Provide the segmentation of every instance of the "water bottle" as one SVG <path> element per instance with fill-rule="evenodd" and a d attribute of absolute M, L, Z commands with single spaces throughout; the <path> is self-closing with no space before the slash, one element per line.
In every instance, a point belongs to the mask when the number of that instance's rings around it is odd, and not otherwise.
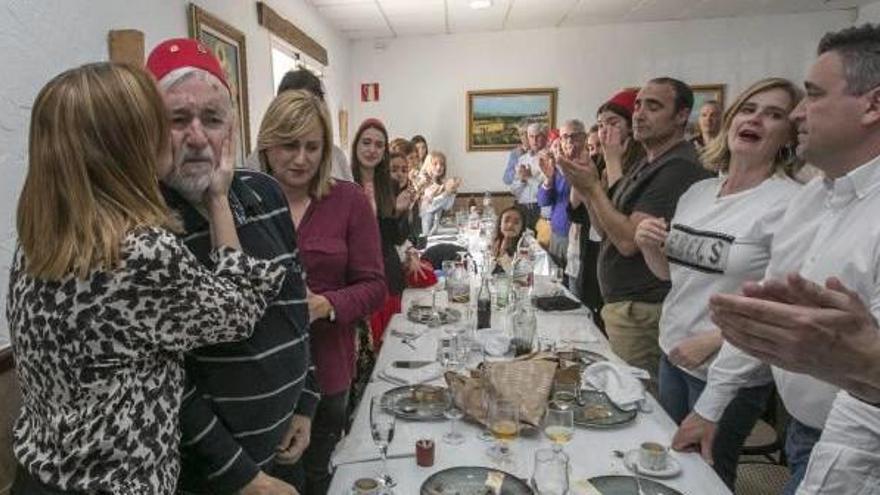
<path fill-rule="evenodd" d="M 524 290 L 520 290 L 517 299 L 518 306 L 514 313 L 512 320 L 513 332 L 512 344 L 515 352 L 515 356 L 519 356 L 531 353 L 535 336 L 537 324 L 536 316 L 529 297 Z"/>

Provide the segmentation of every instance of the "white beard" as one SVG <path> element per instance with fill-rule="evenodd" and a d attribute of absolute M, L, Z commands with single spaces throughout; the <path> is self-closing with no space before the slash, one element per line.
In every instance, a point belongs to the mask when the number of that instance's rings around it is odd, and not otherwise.
<path fill-rule="evenodd" d="M 184 168 L 187 159 L 199 157 L 209 159 L 213 164 L 213 154 L 210 148 L 205 148 L 201 153 L 194 151 L 187 146 L 184 146 L 179 155 L 175 160 L 171 171 L 163 180 L 164 183 L 179 193 L 188 201 L 194 204 L 198 204 L 202 203 L 204 194 L 210 185 L 213 174 L 213 167 L 207 168 L 203 167 L 199 167 L 198 171 L 194 173 L 193 171 L 185 172 Z"/>

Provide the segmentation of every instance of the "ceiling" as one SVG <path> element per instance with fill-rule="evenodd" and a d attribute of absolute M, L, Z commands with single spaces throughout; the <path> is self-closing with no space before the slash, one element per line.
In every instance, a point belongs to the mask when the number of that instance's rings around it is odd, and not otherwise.
<path fill-rule="evenodd" d="M 481 10 L 470 9 L 468 0 L 306 0 L 326 19 L 350 39 L 369 39 L 429 35 L 607 24 L 795 13 L 851 9 L 877 0 L 493 0 L 491 7 Z"/>

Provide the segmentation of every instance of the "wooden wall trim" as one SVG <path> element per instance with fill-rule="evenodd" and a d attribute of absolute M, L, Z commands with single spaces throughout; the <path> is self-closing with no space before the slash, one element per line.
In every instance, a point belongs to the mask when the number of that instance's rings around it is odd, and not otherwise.
<path fill-rule="evenodd" d="M 328 55 L 326 49 L 319 43 L 286 19 L 281 16 L 263 2 L 257 2 L 258 23 L 267 29 L 273 34 L 277 36 L 319 62 L 324 66 L 328 66 Z"/>

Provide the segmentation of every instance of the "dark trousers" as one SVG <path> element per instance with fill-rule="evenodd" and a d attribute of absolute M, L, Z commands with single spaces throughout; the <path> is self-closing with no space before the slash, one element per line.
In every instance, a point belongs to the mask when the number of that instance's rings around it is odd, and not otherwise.
<path fill-rule="evenodd" d="M 763 412 L 772 391 L 772 385 L 767 385 L 741 389 L 725 411 L 717 425 L 716 436 L 713 445 L 713 469 L 733 492 L 735 485 L 737 464 L 741 448 Z M 659 374 L 659 401 L 664 409 L 677 424 L 681 423 L 693 407 L 707 384 L 670 363 L 665 353 L 661 358 Z"/>
<path fill-rule="evenodd" d="M 310 444 L 303 456 L 302 462 L 305 475 L 305 489 L 302 491 L 303 495 L 326 495 L 332 478 L 332 471 L 330 467 L 330 459 L 336 445 L 341 438 L 346 425 L 347 415 L 347 407 L 349 391 L 346 391 L 332 395 L 322 397 L 318 405 L 313 419 Z"/>
<path fill-rule="evenodd" d="M 816 429 L 806 425 L 791 417 L 787 429 L 785 447 L 786 458 L 788 462 L 791 477 L 783 488 L 783 495 L 794 495 L 805 475 L 812 449 L 819 440 L 821 436 L 822 430 Z"/>
<path fill-rule="evenodd" d="M 61 490 L 50 486 L 43 483 L 31 475 L 27 470 L 20 465 L 17 468 L 14 482 L 11 489 L 10 495 L 84 495 L 82 492 L 68 491 Z"/>
<path fill-rule="evenodd" d="M 540 207 L 535 203 L 531 203 L 525 204 L 521 203 L 517 203 L 517 207 L 521 210 L 524 220 L 524 229 L 526 228 L 531 229 L 536 234 L 536 224 L 540 216 Z"/>

